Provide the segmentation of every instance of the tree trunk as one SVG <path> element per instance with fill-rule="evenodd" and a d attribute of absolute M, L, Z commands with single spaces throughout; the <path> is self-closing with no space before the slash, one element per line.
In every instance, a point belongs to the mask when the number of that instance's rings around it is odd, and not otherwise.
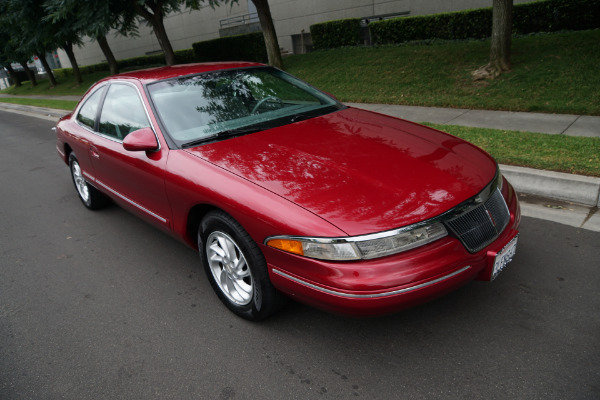
<path fill-rule="evenodd" d="M 175 56 L 164 26 L 162 10 L 163 1 L 157 1 L 153 6 L 148 3 L 149 11 L 145 6 L 141 5 L 135 0 L 129 0 L 138 15 L 142 17 L 151 25 L 164 54 L 165 60 L 167 65 L 175 65 Z"/>
<path fill-rule="evenodd" d="M 27 61 L 20 61 L 19 64 L 21 65 L 29 79 L 29 82 L 30 80 L 32 86 L 37 86 L 37 81 L 35 75 L 29 68 L 27 64 Z"/>
<path fill-rule="evenodd" d="M 268 2 L 268 0 L 252 0 L 252 1 L 256 7 L 259 19 L 265 42 L 268 58 L 268 62 L 269 64 L 278 68 L 283 69 L 283 64 L 280 50 L 277 37 Z"/>
<path fill-rule="evenodd" d="M 111 49 L 105 36 L 97 36 L 96 39 L 101 49 L 107 60 L 109 66 L 110 74 L 114 75 L 119 73 L 119 69 L 118 64 Z"/>
<path fill-rule="evenodd" d="M 488 64 L 480 68 L 473 73 L 475 79 L 495 78 L 503 72 L 511 70 L 510 56 L 512 29 L 512 18 L 513 0 L 493 0 L 493 17 L 490 57 Z"/>
<path fill-rule="evenodd" d="M 491 42 L 490 62 L 496 65 L 504 71 L 510 70 L 511 66 L 510 61 L 510 55 L 512 27 L 512 16 L 513 0 L 493 0 L 493 22 Z"/>
<path fill-rule="evenodd" d="M 54 87 L 58 84 L 53 74 L 52 70 L 46 60 L 45 57 L 40 57 L 40 53 L 38 53 L 34 55 L 36 55 L 42 64 L 50 82 L 50 87 Z"/>
<path fill-rule="evenodd" d="M 78 67 L 78 66 L 73 50 L 73 45 L 71 42 L 67 42 L 63 45 L 62 49 L 66 52 L 72 67 L 73 72 L 76 79 L 77 85 L 81 85 L 82 84 L 82 80 L 81 73 Z"/>
<path fill-rule="evenodd" d="M 167 35 L 166 30 L 164 26 L 163 19 L 155 16 L 151 22 L 154 32 L 161 47 L 163 51 L 165 59 L 167 65 L 173 65 L 176 63 L 175 56 L 173 49 Z"/>
<path fill-rule="evenodd" d="M 22 85 L 21 81 L 18 75 L 14 70 L 10 64 L 11 63 L 7 63 L 5 66 L 16 88 L 17 87 L 23 86 Z"/>

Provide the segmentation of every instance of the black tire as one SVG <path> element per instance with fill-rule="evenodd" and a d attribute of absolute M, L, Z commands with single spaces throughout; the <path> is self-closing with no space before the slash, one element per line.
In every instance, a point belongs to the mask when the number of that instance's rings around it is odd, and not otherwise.
<path fill-rule="evenodd" d="M 77 159 L 75 155 L 72 152 L 69 156 L 69 165 L 72 179 L 76 189 L 79 198 L 88 209 L 95 210 L 102 208 L 109 202 L 108 197 L 89 184 L 85 179 L 83 175 Z"/>
<path fill-rule="evenodd" d="M 262 253 L 257 245 L 239 223 L 229 215 L 221 211 L 211 211 L 202 219 L 198 232 L 198 244 L 200 256 L 207 276 L 213 289 L 221 301 L 233 312 L 239 316 L 248 320 L 257 321 L 268 317 L 280 309 L 285 303 L 286 299 L 272 284 L 269 278 L 266 262 Z"/>

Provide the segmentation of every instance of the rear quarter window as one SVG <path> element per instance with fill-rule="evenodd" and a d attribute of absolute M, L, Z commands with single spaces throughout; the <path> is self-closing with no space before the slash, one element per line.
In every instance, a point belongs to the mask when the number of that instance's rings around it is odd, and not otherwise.
<path fill-rule="evenodd" d="M 93 130 L 95 127 L 95 121 L 97 116 L 98 110 L 102 96 L 105 90 L 105 87 L 102 87 L 92 94 L 88 98 L 80 109 L 78 113 L 76 118 L 79 123 Z"/>

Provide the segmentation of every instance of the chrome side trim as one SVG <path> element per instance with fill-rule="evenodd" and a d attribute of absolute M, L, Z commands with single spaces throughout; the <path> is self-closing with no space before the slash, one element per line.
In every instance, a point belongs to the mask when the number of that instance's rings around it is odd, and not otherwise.
<path fill-rule="evenodd" d="M 424 288 L 438 283 L 451 278 L 471 269 L 471 266 L 466 266 L 460 269 L 442 277 L 413 286 L 388 292 L 371 294 L 353 294 L 336 291 L 318 286 L 283 272 L 273 267 L 272 272 L 288 279 L 321 292 L 341 297 L 359 299 L 368 299 L 386 297 L 404 293 Z"/>
<path fill-rule="evenodd" d="M 163 223 L 167 224 L 167 219 L 162 217 L 147 209 L 125 196 L 98 180 L 96 180 L 96 183 L 120 198 L 125 201 L 158 220 Z"/>
<path fill-rule="evenodd" d="M 92 175 L 82 170 L 82 174 L 86 176 L 88 178 L 93 182 L 95 182 L 95 177 Z"/>

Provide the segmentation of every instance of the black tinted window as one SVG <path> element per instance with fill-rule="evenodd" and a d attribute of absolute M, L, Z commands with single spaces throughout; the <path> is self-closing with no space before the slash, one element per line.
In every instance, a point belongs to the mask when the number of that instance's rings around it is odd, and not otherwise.
<path fill-rule="evenodd" d="M 105 90 L 105 86 L 95 92 L 89 97 L 81 108 L 77 116 L 77 120 L 91 129 L 94 129 L 95 121 L 100 101 Z"/>
<path fill-rule="evenodd" d="M 112 84 L 109 89 L 105 99 L 101 113 L 99 128 L 100 133 L 122 140 L 126 136 L 130 133 L 138 129 L 150 126 L 143 106 L 137 91 L 134 87 L 123 84 Z"/>

